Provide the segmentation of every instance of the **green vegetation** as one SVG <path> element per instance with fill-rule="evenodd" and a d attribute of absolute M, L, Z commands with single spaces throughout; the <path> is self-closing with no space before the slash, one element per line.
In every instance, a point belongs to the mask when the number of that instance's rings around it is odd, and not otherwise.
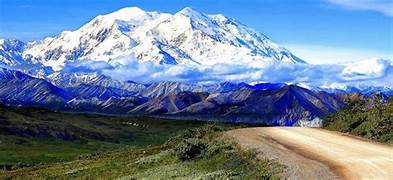
<path fill-rule="evenodd" d="M 204 124 L 200 122 L 182 121 L 167 120 L 145 117 L 112 117 L 96 115 L 60 113 L 40 109 L 28 108 L 11 108 L 0 105 L 0 169 L 11 169 L 21 167 L 59 162 L 64 162 L 74 160 L 83 155 L 99 152 L 111 151 L 116 149 L 133 148 L 144 148 L 163 144 L 171 137 L 188 128 L 198 127 Z"/>
<path fill-rule="evenodd" d="M 376 95 L 372 98 L 358 98 L 349 102 L 348 103 L 348 107 L 340 111 L 334 115 L 324 120 L 324 127 L 328 129 L 356 135 L 364 137 L 375 141 L 393 144 L 393 98 L 391 97 L 387 102 L 383 102 L 381 95 Z"/>
<path fill-rule="evenodd" d="M 78 160 L 66 163 L 62 163 L 18 169 L 17 170 L 5 172 L 0 178 L 19 178 L 36 177 L 56 179 L 68 178 L 93 179 L 111 179 L 115 178 L 128 179 L 138 179 L 142 178 L 153 179 L 173 179 L 177 178 L 186 179 L 226 179 L 230 178 L 247 179 L 274 179 L 278 177 L 274 176 L 282 171 L 282 167 L 274 162 L 267 160 L 257 160 L 254 152 L 244 152 L 239 150 L 236 145 L 225 140 L 221 135 L 224 129 L 218 126 L 210 125 L 206 125 L 198 128 L 189 129 L 172 138 L 164 144 L 159 146 L 141 149 L 131 149 L 97 153 L 84 156 Z"/>
<path fill-rule="evenodd" d="M 96 115 L 61 113 L 32 108 L 11 108 L 0 105 L 0 170 L 0 179 L 31 179 L 31 177 L 50 179 L 67 179 L 71 178 L 88 179 L 111 179 L 115 178 L 130 179 L 146 178 L 151 179 L 169 179 L 178 178 L 187 179 L 194 178 L 201 179 L 222 178 L 270 179 L 283 170 L 281 166 L 269 160 L 257 160 L 254 153 L 241 151 L 236 145 L 222 138 L 222 132 L 237 126 L 223 124 L 215 125 L 205 122 L 180 121 L 160 119 L 145 117 L 112 117 Z"/>

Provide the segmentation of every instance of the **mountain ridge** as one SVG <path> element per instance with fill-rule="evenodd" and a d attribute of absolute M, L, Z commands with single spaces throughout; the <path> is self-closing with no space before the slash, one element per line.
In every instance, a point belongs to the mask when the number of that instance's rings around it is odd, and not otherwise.
<path fill-rule="evenodd" d="M 136 115 L 181 117 L 204 120 L 214 119 L 227 122 L 257 123 L 287 125 L 295 124 L 299 121 L 308 121 L 317 118 L 322 118 L 334 112 L 343 106 L 342 101 L 333 94 L 308 90 L 295 85 L 277 84 L 261 84 L 252 86 L 244 83 L 237 84 L 228 82 L 219 84 L 203 85 L 188 84 L 179 82 L 162 82 L 149 85 L 139 85 L 133 82 L 133 85 L 143 87 L 136 91 L 106 86 L 101 86 L 97 83 L 89 84 L 82 83 L 72 86 L 59 87 L 43 79 L 32 77 L 19 71 L 2 68 L 0 72 L 0 101 L 5 104 L 15 106 L 24 106 L 43 107 L 59 111 L 102 113 L 124 115 Z"/>

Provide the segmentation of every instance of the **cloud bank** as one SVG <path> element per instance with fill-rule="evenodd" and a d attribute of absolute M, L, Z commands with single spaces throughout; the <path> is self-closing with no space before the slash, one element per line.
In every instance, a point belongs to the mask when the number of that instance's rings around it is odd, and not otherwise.
<path fill-rule="evenodd" d="M 326 2 L 331 4 L 349 9 L 358 10 L 362 10 L 379 12 L 384 14 L 388 16 L 393 16 L 393 1 L 389 0 L 323 0 Z"/>
<path fill-rule="evenodd" d="M 357 86 L 384 86 L 393 87 L 393 66 L 391 61 L 380 59 L 372 59 L 344 65 L 335 65 L 287 64 L 283 63 L 277 64 L 272 64 L 261 67 L 252 63 L 246 64 L 218 64 L 210 66 L 181 65 L 161 65 L 148 62 L 138 62 L 135 58 L 129 57 L 118 58 L 109 62 L 101 61 L 80 61 L 76 63 L 67 64 L 63 71 L 70 73 L 79 72 L 85 73 L 88 72 L 96 72 L 104 74 L 118 80 L 128 81 L 129 80 L 142 83 L 150 83 L 160 81 L 179 81 L 193 83 L 207 83 L 231 81 L 232 82 L 245 82 L 249 83 L 262 82 L 268 82 L 299 83 L 315 87 L 328 87 L 340 85 Z"/>
<path fill-rule="evenodd" d="M 347 63 L 356 62 L 362 59 L 371 59 L 375 57 L 381 57 L 385 59 L 393 59 L 393 52 L 387 51 L 368 49 L 360 49 L 337 47 L 321 45 L 312 44 L 314 45 L 302 44 L 286 44 L 285 47 L 302 59 L 306 59 L 308 63 L 315 64 L 340 64 Z"/>

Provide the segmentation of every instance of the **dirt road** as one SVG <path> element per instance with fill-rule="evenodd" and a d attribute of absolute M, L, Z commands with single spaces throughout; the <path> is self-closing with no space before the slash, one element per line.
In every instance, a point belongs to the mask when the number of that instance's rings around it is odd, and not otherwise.
<path fill-rule="evenodd" d="M 287 166 L 286 170 L 282 175 L 283 178 L 296 179 L 374 179 L 378 180 L 389 179 L 393 179 L 393 147 L 379 144 L 371 143 L 357 138 L 351 137 L 338 133 L 320 129 L 293 127 L 288 128 L 282 127 L 270 127 L 266 128 L 250 128 L 238 129 L 227 132 L 226 136 L 238 142 L 241 147 L 247 149 L 256 149 L 260 158 L 276 159 L 279 162 Z"/>

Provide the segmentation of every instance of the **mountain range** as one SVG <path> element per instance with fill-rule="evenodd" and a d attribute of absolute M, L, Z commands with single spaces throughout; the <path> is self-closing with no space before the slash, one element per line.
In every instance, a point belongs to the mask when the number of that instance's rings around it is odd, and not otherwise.
<path fill-rule="evenodd" d="M 249 85 L 244 83 L 237 84 L 228 82 L 219 84 L 203 85 L 188 84 L 179 82 L 162 82 L 146 85 L 130 82 L 121 87 L 131 87 L 127 89 L 108 85 L 104 86 L 98 84 L 93 81 L 89 84 L 82 83 L 78 85 L 59 87 L 43 79 L 35 78 L 21 72 L 2 68 L 0 72 L 1 81 L 0 92 L 0 100 L 7 105 L 44 107 L 54 110 L 80 112 L 115 114 L 146 115 L 188 119 L 213 120 L 228 122 L 259 123 L 281 125 L 291 125 L 310 120 L 318 119 L 336 111 L 344 105 L 339 96 L 324 92 L 316 92 L 294 85 L 264 83 L 266 84 Z M 100 79 L 104 79 L 101 74 Z"/>
<path fill-rule="evenodd" d="M 161 77 L 161 71 L 183 80 L 190 77 L 196 79 L 204 74 L 214 75 L 215 79 L 225 76 L 232 78 L 253 76 L 252 72 L 258 74 L 264 70 L 258 68 L 276 65 L 287 67 L 291 70 L 308 66 L 307 62 L 299 58 L 286 49 L 276 44 L 266 36 L 233 19 L 220 14 L 208 15 L 187 7 L 174 14 L 144 11 L 136 7 L 129 7 L 104 15 L 99 15 L 81 27 L 73 31 L 65 31 L 56 36 L 25 43 L 18 40 L 0 39 L 0 99 L 2 103 L 15 106 L 38 106 L 63 111 L 94 112 L 92 113 L 147 115 L 189 119 L 216 120 L 235 122 L 262 123 L 273 125 L 320 125 L 321 119 L 343 107 L 343 102 L 338 94 L 351 92 L 371 94 L 378 91 L 391 95 L 393 91 L 390 87 L 370 87 L 362 88 L 346 86 L 340 89 L 303 86 L 300 84 L 284 82 L 272 83 L 246 83 L 224 80 L 217 82 L 208 77 L 204 77 L 204 82 L 193 83 L 168 79 Z M 372 76 L 380 76 L 379 72 L 389 70 L 389 64 L 381 60 L 376 60 L 378 71 L 370 71 Z M 345 78 L 362 75 L 356 68 L 343 68 Z M 138 82 L 127 77 L 149 74 L 150 82 Z M 267 76 L 284 76 L 272 73 Z M 122 78 L 115 78 L 113 74 L 117 74 Z"/>

